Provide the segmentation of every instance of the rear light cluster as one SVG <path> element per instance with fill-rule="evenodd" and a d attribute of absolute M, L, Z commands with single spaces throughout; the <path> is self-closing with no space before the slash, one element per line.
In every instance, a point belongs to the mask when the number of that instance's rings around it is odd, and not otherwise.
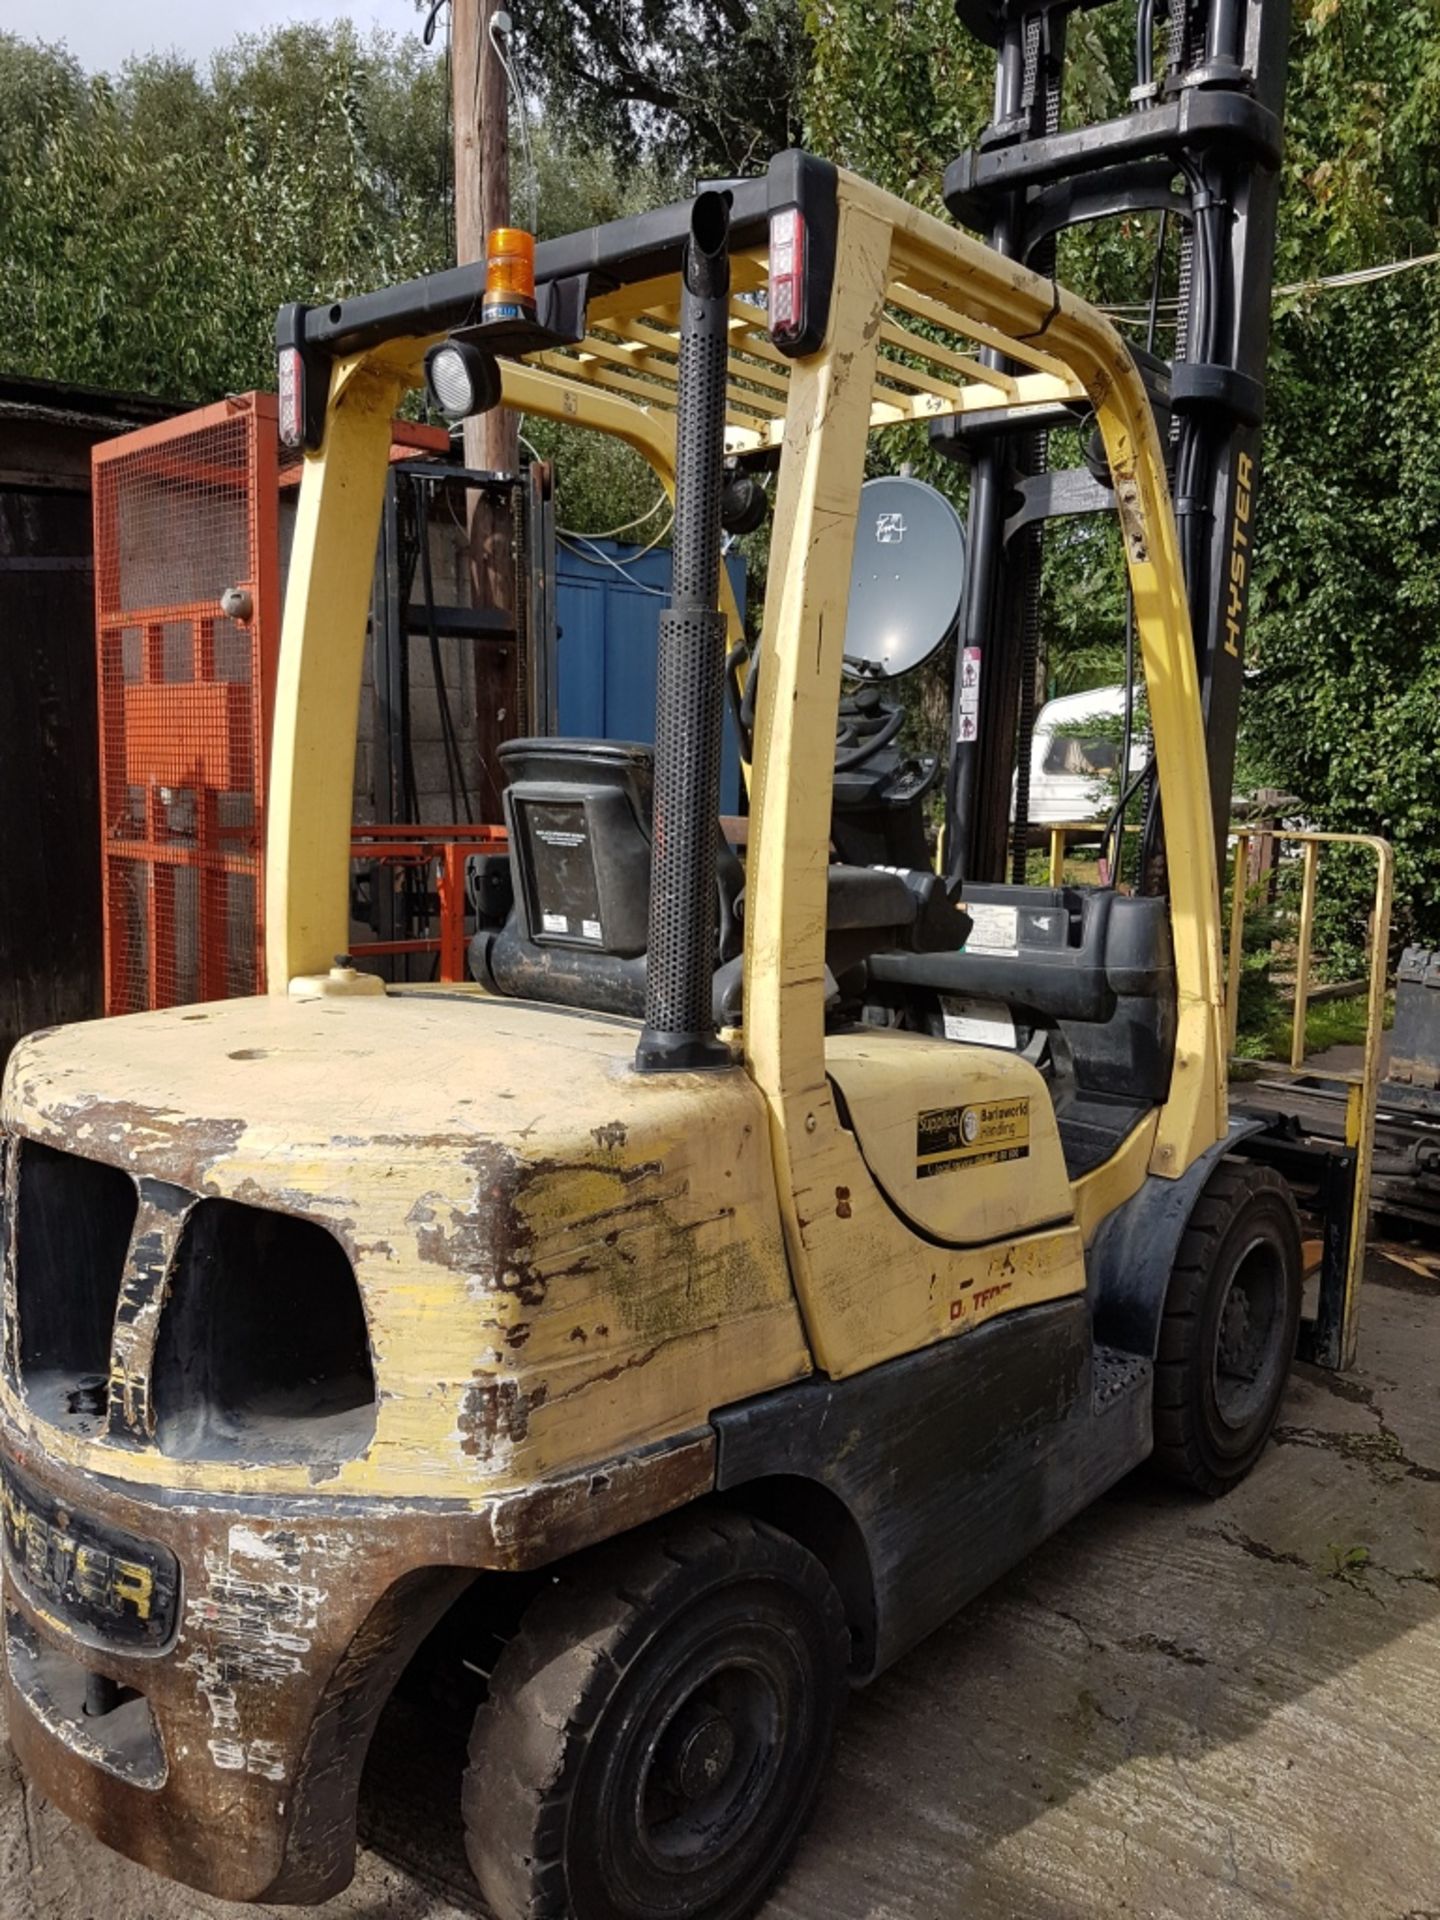
<path fill-rule="evenodd" d="M 298 450 L 302 444 L 304 432 L 304 370 L 299 348 L 287 345 L 278 352 L 278 433 L 281 444 L 287 449 Z"/>
<path fill-rule="evenodd" d="M 773 213 L 770 220 L 769 253 L 769 329 L 772 340 L 782 346 L 799 339 L 805 330 L 804 278 L 805 274 L 806 236 L 804 219 L 799 209 L 792 207 Z"/>

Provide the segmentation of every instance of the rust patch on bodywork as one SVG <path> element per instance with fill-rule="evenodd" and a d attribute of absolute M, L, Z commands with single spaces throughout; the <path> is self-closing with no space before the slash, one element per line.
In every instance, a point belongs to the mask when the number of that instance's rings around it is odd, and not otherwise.
<path fill-rule="evenodd" d="M 18 1382 L 19 1366 L 18 1299 L 15 1257 L 16 1237 L 15 1232 L 7 1231 L 0 1235 L 0 1315 L 0 1358 L 6 1380 L 13 1388 Z M 18 1170 L 20 1141 L 15 1138 L 0 1134 L 0 1191 L 3 1195 L 3 1221 L 14 1222 L 18 1220 Z"/>
<path fill-rule="evenodd" d="M 550 1564 L 574 1552 L 688 1505 L 714 1489 L 716 1437 L 708 1427 L 575 1473 L 556 1476 L 513 1494 L 497 1496 L 487 1507 L 488 1565 L 518 1572 Z"/>
<path fill-rule="evenodd" d="M 462 1509 L 394 1500 L 269 1502 L 254 1498 L 161 1507 L 34 1454 L 7 1432 L 4 1450 L 59 1502 L 165 1544 L 180 1560 L 187 1602 L 174 1652 L 160 1659 L 74 1642 L 57 1619 L 38 1613 L 7 1577 L 5 1600 L 49 1659 L 77 1671 L 96 1671 L 144 1696 L 170 1764 L 162 1783 L 146 1789 L 95 1760 L 92 1730 L 106 1723 L 76 1720 L 74 1736 L 41 1717 L 7 1678 L 10 1736 L 33 1787 L 115 1849 L 156 1871 L 222 1898 L 316 1903 L 342 1890 L 353 1868 L 355 1798 L 370 1733 L 394 1682 L 425 1635 L 479 1570 L 532 1570 L 686 1505 L 714 1489 L 715 1438 L 707 1427 Z"/>
<path fill-rule="evenodd" d="M 1139 488 L 1133 465 L 1116 469 L 1113 474 L 1116 506 L 1130 562 L 1134 565 L 1143 565 L 1148 557 L 1148 546 Z"/>
<path fill-rule="evenodd" d="M 139 1206 L 120 1287 L 112 1334 L 107 1423 L 112 1439 L 141 1442 L 153 1435 L 156 1419 L 151 1398 L 151 1373 L 160 1317 L 168 1294 L 171 1274 L 179 1243 L 198 1196 L 186 1189 L 146 1178 L 139 1181 Z"/>
<path fill-rule="evenodd" d="M 444 1269 L 485 1290 L 512 1294 L 521 1305 L 538 1308 L 545 1298 L 545 1283 L 532 1266 L 533 1235 L 517 1205 L 516 1194 L 528 1171 L 526 1163 L 502 1149 L 488 1145 L 477 1150 L 471 1142 L 465 1159 L 474 1173 L 474 1186 L 464 1205 L 432 1192 L 416 1198 L 405 1218 L 414 1232 L 419 1260 Z"/>
<path fill-rule="evenodd" d="M 283 1747 L 276 1739 L 250 1734 L 241 1707 L 242 1692 L 281 1688 L 301 1673 L 319 1626 L 319 1610 L 328 1597 L 324 1590 L 289 1577 L 276 1578 L 262 1536 L 255 1535 L 261 1550 L 251 1552 L 244 1573 L 235 1566 L 236 1548 L 232 1538 L 227 1553 L 207 1552 L 204 1557 L 205 1586 L 191 1595 L 186 1609 L 188 1625 L 201 1644 L 178 1664 L 192 1674 L 211 1715 L 211 1732 L 206 1744 L 215 1767 L 223 1772 L 252 1774 L 272 1781 L 284 1781 L 286 1771 Z"/>
<path fill-rule="evenodd" d="M 516 1447 L 528 1437 L 531 1414 L 546 1403 L 549 1391 L 543 1382 L 527 1390 L 513 1376 L 482 1376 L 463 1394 L 458 1423 L 463 1454 L 483 1464 L 491 1463 L 500 1447 Z"/>
<path fill-rule="evenodd" d="M 97 1099 L 81 1095 L 70 1101 L 65 1099 L 62 1076 L 58 1074 L 33 1131 L 45 1144 L 122 1167 L 138 1177 L 142 1174 L 179 1186 L 203 1191 L 211 1165 L 236 1150 L 247 1130 L 244 1119 L 195 1116 L 134 1102 Z M 23 1079 L 23 1066 L 10 1068 L 18 1085 Z"/>

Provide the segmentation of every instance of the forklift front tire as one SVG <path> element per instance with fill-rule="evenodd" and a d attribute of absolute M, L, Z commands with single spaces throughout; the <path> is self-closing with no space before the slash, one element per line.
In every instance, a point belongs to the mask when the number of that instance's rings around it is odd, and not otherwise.
<path fill-rule="evenodd" d="M 1180 1244 L 1170 1278 L 1160 1334 L 1154 1385 L 1154 1465 L 1168 1478 L 1209 1497 L 1224 1495 L 1251 1470 L 1265 1447 L 1278 1412 L 1297 1342 L 1302 1293 L 1302 1251 L 1298 1215 L 1290 1191 L 1275 1172 L 1254 1162 L 1222 1160 L 1195 1205 Z"/>
<path fill-rule="evenodd" d="M 814 1802 L 845 1692 L 850 1643 L 842 1604 L 820 1561 L 786 1535 L 741 1515 L 709 1511 L 659 1525 L 586 1555 L 565 1569 L 532 1601 L 497 1666 L 472 1732 L 463 1807 L 470 1864 L 498 1920 L 744 1920 L 755 1911 L 787 1862 Z"/>

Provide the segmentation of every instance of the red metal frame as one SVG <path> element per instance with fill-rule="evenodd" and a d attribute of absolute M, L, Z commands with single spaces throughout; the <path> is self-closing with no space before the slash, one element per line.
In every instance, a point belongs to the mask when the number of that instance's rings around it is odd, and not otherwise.
<path fill-rule="evenodd" d="M 352 842 L 352 859 L 399 866 L 437 864 L 438 937 L 352 944 L 353 957 L 431 953 L 439 954 L 438 979 L 446 983 L 463 982 L 467 977 L 465 927 L 466 898 L 465 865 L 468 856 L 482 852 L 505 853 L 509 846 L 505 828 L 470 824 L 445 826 L 373 825 L 356 828 Z"/>
<path fill-rule="evenodd" d="M 261 843 L 280 616 L 276 401 L 257 393 L 236 397 L 103 443 L 93 450 L 106 1010 L 118 1012 L 258 989 L 263 983 Z M 255 924 L 249 937 L 231 923 L 243 896 L 231 886 L 247 879 Z M 248 619 L 227 620 L 218 603 L 226 587 L 249 597 Z M 225 628 L 223 658 L 217 660 L 217 628 Z"/>
<path fill-rule="evenodd" d="M 93 451 L 106 1012 L 116 1013 L 265 991 L 263 847 L 281 607 L 279 508 L 282 490 L 299 483 L 301 464 L 280 465 L 276 396 L 249 392 L 103 443 Z M 440 860 L 441 940 L 410 948 L 441 951 L 443 978 L 464 978 L 464 850 L 505 846 L 498 828 L 360 829 L 370 858 L 384 839 L 387 857 Z M 448 452 L 445 430 L 397 420 L 391 459 Z M 226 617 L 219 597 L 229 587 L 249 598 L 248 614 Z"/>

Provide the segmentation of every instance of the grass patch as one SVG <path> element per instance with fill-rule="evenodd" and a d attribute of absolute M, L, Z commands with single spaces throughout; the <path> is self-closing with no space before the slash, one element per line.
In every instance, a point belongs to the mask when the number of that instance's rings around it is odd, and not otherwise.
<path fill-rule="evenodd" d="M 1306 1023 L 1307 1056 L 1341 1045 L 1363 1046 L 1366 1033 L 1366 996 L 1318 1002 L 1309 1007 Z M 1291 1009 L 1271 1001 L 1264 1007 L 1262 1020 L 1242 1024 L 1236 1043 L 1236 1057 L 1249 1060 L 1289 1060 L 1291 1032 Z M 1384 1026 L 1387 1031 L 1394 1022 L 1394 994 L 1387 996 Z"/>

